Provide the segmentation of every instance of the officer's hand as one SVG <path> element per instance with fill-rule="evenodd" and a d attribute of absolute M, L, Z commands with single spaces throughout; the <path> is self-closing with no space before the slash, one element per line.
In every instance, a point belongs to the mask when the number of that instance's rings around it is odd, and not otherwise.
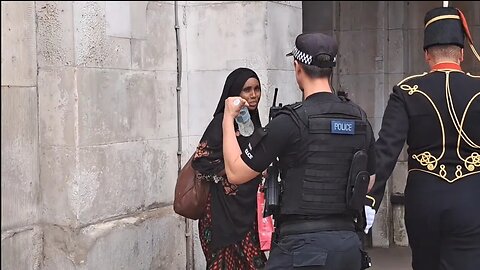
<path fill-rule="evenodd" d="M 376 212 L 373 208 L 367 205 L 365 205 L 365 209 L 366 223 L 365 232 L 367 235 L 369 231 L 373 224 Z"/>
<path fill-rule="evenodd" d="M 225 105 L 224 116 L 230 117 L 233 119 L 238 116 L 239 113 L 241 108 L 248 105 L 247 101 L 240 97 L 230 97 L 225 100 Z"/>

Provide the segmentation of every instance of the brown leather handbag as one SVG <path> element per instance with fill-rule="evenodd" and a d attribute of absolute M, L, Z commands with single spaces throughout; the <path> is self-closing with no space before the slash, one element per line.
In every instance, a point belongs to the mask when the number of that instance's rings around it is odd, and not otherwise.
<path fill-rule="evenodd" d="M 176 183 L 174 201 L 173 207 L 175 212 L 180 215 L 190 219 L 196 220 L 202 217 L 205 211 L 211 183 L 197 178 L 197 171 L 194 170 L 192 166 L 193 155 L 184 166 L 180 172 Z"/>

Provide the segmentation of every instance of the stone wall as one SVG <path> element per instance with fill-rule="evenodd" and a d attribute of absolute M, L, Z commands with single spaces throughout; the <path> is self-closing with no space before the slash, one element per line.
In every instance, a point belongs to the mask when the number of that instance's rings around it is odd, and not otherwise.
<path fill-rule="evenodd" d="M 288 103 L 300 100 L 289 58 L 283 57 L 292 47 L 295 36 L 301 32 L 301 2 L 289 1 L 256 2 L 252 1 L 209 1 L 201 2 L 179 1 L 176 9 L 173 1 L 114 2 L 98 1 L 27 1 L 23 2 L 2 2 L 2 56 L 1 61 L 2 143 L 2 269 L 205 269 L 205 264 L 197 234 L 191 242 L 188 234 L 196 234 L 196 224 L 175 214 L 171 207 L 180 153 L 182 165 L 188 159 L 211 118 L 229 71 L 246 65 L 259 73 L 263 90 L 260 107 L 263 123 L 266 123 L 274 87 L 280 88 L 278 101 Z M 177 47 L 175 27 L 177 14 L 181 50 L 181 84 L 177 84 Z M 181 117 L 182 138 L 178 138 L 177 117 Z M 177 114 L 177 91 L 180 95 L 180 115 Z"/>

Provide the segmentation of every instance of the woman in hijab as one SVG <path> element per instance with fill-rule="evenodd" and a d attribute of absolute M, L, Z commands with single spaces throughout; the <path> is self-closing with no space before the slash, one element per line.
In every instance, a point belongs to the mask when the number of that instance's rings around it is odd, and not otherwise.
<path fill-rule="evenodd" d="M 256 197 L 258 186 L 261 180 L 261 175 L 245 184 L 237 186 L 229 183 L 224 171 L 222 125 L 225 101 L 230 96 L 240 96 L 248 101 L 251 118 L 255 128 L 261 127 L 257 106 L 260 99 L 261 91 L 259 79 L 255 72 L 246 68 L 238 68 L 228 75 L 224 86 L 222 95 L 219 101 L 212 120 L 204 133 L 196 150 L 192 164 L 193 168 L 199 172 L 199 176 L 205 181 L 211 181 L 210 193 L 205 213 L 199 221 L 199 236 L 207 264 L 207 269 L 212 270 L 220 269 L 237 270 L 259 269 L 263 268 L 266 261 L 266 257 L 260 247 L 258 236 L 256 216 Z M 244 148 L 248 142 L 248 138 L 241 136 L 238 131 L 238 126 L 235 124 L 239 146 Z"/>

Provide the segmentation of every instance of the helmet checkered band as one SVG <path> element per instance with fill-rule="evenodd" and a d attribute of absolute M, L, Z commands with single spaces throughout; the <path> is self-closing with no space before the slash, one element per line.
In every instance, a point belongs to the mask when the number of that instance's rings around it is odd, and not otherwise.
<path fill-rule="evenodd" d="M 303 52 L 296 48 L 296 46 L 295 46 L 292 52 L 295 59 L 296 59 L 305 64 L 310 65 L 312 62 L 312 56 L 308 54 Z"/>

